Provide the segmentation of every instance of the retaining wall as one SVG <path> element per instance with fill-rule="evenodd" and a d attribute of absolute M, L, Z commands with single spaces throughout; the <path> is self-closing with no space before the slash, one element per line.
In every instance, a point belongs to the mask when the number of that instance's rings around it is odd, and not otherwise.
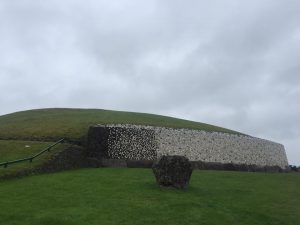
<path fill-rule="evenodd" d="M 266 140 L 248 136 L 213 132 L 207 132 L 199 130 L 181 129 L 176 129 L 161 127 L 134 125 L 118 125 L 99 125 L 90 127 L 88 137 L 88 152 L 89 156 L 99 158 L 134 160 L 148 160 L 153 161 L 163 155 L 181 155 L 186 156 L 189 160 L 207 163 L 231 164 L 244 165 L 253 165 L 261 167 L 270 167 L 277 166 L 285 170 L 288 165 L 285 149 L 283 145 Z"/>

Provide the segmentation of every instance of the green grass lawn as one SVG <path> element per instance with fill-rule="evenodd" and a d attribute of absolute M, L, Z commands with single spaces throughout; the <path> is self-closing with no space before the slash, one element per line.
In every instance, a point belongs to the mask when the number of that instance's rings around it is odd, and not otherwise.
<path fill-rule="evenodd" d="M 33 155 L 37 153 L 48 146 L 52 144 L 52 142 L 46 142 L 26 141 L 5 140 L 0 140 L 0 162 L 5 161 L 13 160 L 17 158 L 21 158 L 28 157 L 28 156 Z"/>
<path fill-rule="evenodd" d="M 150 169 L 124 169 L 102 168 L 100 169 L 86 169 L 34 176 L 8 181 L 0 181 L 0 212 L 1 224 L 10 225 L 16 224 L 29 225 L 37 224 L 42 225 L 118 225 L 152 224 L 161 225 L 181 225 L 185 224 L 222 225 L 293 225 L 300 224 L 300 197 L 299 193 L 300 181 L 300 174 L 276 174 L 214 171 L 193 171 L 189 189 L 185 192 L 171 189 L 160 189 L 155 183 L 154 177 Z"/>
<path fill-rule="evenodd" d="M 97 124 L 115 124 L 122 123 L 137 124 L 169 127 L 198 129 L 208 131 L 214 131 L 230 133 L 238 133 L 238 132 L 215 126 L 203 123 L 201 123 L 164 116 L 150 114 L 115 111 L 96 109 L 39 109 L 19 112 L 0 116 L 0 139 L 29 140 L 50 140 L 54 141 L 63 137 L 67 137 L 73 139 L 79 139 L 85 136 L 89 127 L 89 126 Z"/>
<path fill-rule="evenodd" d="M 0 140 L 0 163 L 28 157 L 32 156 L 37 153 L 54 143 L 50 142 L 45 142 L 27 141 L 5 140 Z M 4 175 L 13 173 L 17 171 L 34 168 L 35 166 L 39 165 L 48 160 L 51 155 L 58 151 L 62 150 L 68 146 L 67 144 L 59 144 L 51 149 L 50 152 L 45 152 L 44 154 L 33 160 L 33 162 L 31 163 L 27 161 L 15 164 L 10 165 L 6 168 L 0 166 L 0 177 Z"/>

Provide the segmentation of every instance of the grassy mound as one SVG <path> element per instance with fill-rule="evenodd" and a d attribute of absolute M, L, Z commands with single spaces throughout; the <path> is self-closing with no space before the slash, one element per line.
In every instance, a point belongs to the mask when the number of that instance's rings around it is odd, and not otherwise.
<path fill-rule="evenodd" d="M 212 132 L 214 131 L 230 133 L 239 133 L 234 131 L 212 125 L 163 116 L 150 114 L 126 112 L 104 110 L 98 109 L 38 109 L 34 110 L 24 111 L 0 116 L 0 163 L 3 162 L 28 157 L 40 151 L 45 147 L 50 145 L 52 141 L 56 141 L 64 137 L 73 140 L 84 140 L 88 130 L 89 126 L 97 124 L 135 124 L 161 126 L 179 128 L 185 128 L 198 129 Z M 5 169 L 0 168 L 0 176 L 6 174 L 12 173 L 24 169 L 29 169 L 46 160 L 53 152 L 42 156 L 42 160 L 38 159 L 31 163 L 26 162 L 12 165 Z M 27 144 L 31 147 L 24 148 Z"/>
<path fill-rule="evenodd" d="M 27 225 L 31 224 L 80 225 L 85 224 L 94 225 L 113 225 L 120 224 L 124 225 L 151 224 L 163 225 L 167 224 L 180 225 L 184 224 L 229 225 L 258 225 L 262 224 L 283 225 L 292 225 L 300 223 L 300 197 L 299 193 L 300 179 L 299 174 L 275 174 L 209 171 L 193 171 L 189 189 L 185 191 L 179 191 L 171 189 L 159 189 L 155 183 L 154 177 L 150 169 L 121 169 L 103 168 L 101 169 L 86 169 L 28 177 L 22 179 L 6 181 L 0 181 L 0 213 L 1 223 L 8 225 L 19 224 Z"/>
<path fill-rule="evenodd" d="M 132 124 L 151 125 L 178 128 L 186 128 L 203 130 L 211 132 L 221 132 L 238 134 L 238 132 L 215 126 L 207 124 L 163 116 L 150 114 L 115 111 L 96 109 L 39 109 L 37 110 L 33 110 L 18 112 L 1 116 L 0 117 L 0 139 L 29 140 L 57 140 L 63 137 L 74 139 L 80 139 L 86 135 L 89 126 L 97 124 L 126 124 L 124 123 Z"/>

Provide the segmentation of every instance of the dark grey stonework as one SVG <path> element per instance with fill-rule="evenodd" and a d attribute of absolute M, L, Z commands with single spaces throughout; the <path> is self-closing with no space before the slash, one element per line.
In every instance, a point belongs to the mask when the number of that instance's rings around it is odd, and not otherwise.
<path fill-rule="evenodd" d="M 127 167 L 127 164 L 125 160 L 121 159 L 107 159 L 103 158 L 100 160 L 101 162 L 102 167 L 109 167 L 118 168 Z"/>
<path fill-rule="evenodd" d="M 153 160 L 126 160 L 127 167 L 130 168 L 151 168 L 154 162 Z"/>
<path fill-rule="evenodd" d="M 88 163 L 87 158 L 86 152 L 84 148 L 77 146 L 73 146 L 66 149 L 55 154 L 51 157 L 49 161 L 48 161 L 44 164 L 36 169 L 36 171 L 40 170 L 40 172 L 50 172 L 67 170 L 85 167 L 89 167 Z"/>
<path fill-rule="evenodd" d="M 110 126 L 90 126 L 88 133 L 88 143 L 87 148 L 88 156 L 100 159 L 111 159 L 134 160 L 132 161 L 141 160 L 139 161 L 148 160 L 157 160 L 157 143 L 155 140 L 155 133 L 153 130 L 136 128 L 108 127 Z"/>
<path fill-rule="evenodd" d="M 135 160 L 157 160 L 157 143 L 155 140 L 155 133 L 153 130 L 136 128 L 129 128 L 113 127 L 109 127 L 108 151 L 108 158 L 116 159 Z"/>
<path fill-rule="evenodd" d="M 91 126 L 89 129 L 88 134 L 88 140 L 87 153 L 89 157 L 92 157 L 100 159 L 101 158 L 108 158 L 108 145 L 110 130 L 110 128 L 106 127 L 95 126 Z"/>
<path fill-rule="evenodd" d="M 251 165 L 243 164 L 223 163 L 209 162 L 197 161 L 191 161 L 191 163 L 194 169 L 205 170 L 218 170 L 237 171 L 256 172 L 285 172 L 288 170 L 282 168 L 278 166 L 265 166 Z"/>
<path fill-rule="evenodd" d="M 163 187 L 172 187 L 180 189 L 184 189 L 188 187 L 189 182 L 193 169 L 192 165 L 191 164 L 187 158 L 183 156 L 162 156 L 158 161 L 154 163 L 152 168 L 158 184 Z"/>

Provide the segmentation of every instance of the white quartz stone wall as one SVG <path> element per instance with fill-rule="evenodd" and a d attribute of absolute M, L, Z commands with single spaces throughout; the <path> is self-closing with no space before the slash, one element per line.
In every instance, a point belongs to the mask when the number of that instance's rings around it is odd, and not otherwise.
<path fill-rule="evenodd" d="M 181 129 L 176 129 L 160 127 L 133 125 L 109 125 L 106 127 L 115 128 L 124 128 L 130 130 L 143 130 L 143 133 L 148 134 L 144 130 L 154 131 L 154 138 L 144 137 L 149 140 L 150 149 L 155 148 L 155 158 L 164 155 L 184 155 L 192 161 L 198 161 L 224 163 L 244 164 L 262 166 L 278 166 L 284 169 L 288 164 L 284 146 L 280 144 L 265 140 L 253 137 L 241 135 L 212 132 L 207 132 L 199 130 Z M 115 138 L 110 143 L 109 152 L 113 155 L 119 155 L 121 156 L 130 152 L 131 158 L 138 159 L 133 155 L 139 155 L 143 156 L 143 159 L 153 159 L 153 151 L 149 151 L 149 145 L 146 152 L 143 148 L 137 150 L 136 146 L 146 146 L 145 143 L 141 144 L 136 142 L 141 140 L 141 137 L 137 138 L 133 131 L 133 135 L 121 135 L 122 138 L 119 140 Z M 122 147 L 122 143 L 126 143 L 126 149 Z M 124 140 L 124 137 L 130 137 L 129 140 Z M 147 156 L 148 152 L 152 152 L 151 155 Z"/>
<path fill-rule="evenodd" d="M 213 132 L 208 132 L 195 130 L 177 129 L 156 128 L 156 137 L 158 144 L 158 149 L 157 151 L 158 157 L 162 155 L 173 155 L 173 154 L 186 156 L 189 160 L 194 161 L 216 162 L 223 163 L 245 164 L 249 165 L 252 164 L 260 166 L 279 166 L 284 169 L 288 164 L 285 152 L 284 146 L 280 144 L 265 140 L 248 136 L 237 135 Z"/>

